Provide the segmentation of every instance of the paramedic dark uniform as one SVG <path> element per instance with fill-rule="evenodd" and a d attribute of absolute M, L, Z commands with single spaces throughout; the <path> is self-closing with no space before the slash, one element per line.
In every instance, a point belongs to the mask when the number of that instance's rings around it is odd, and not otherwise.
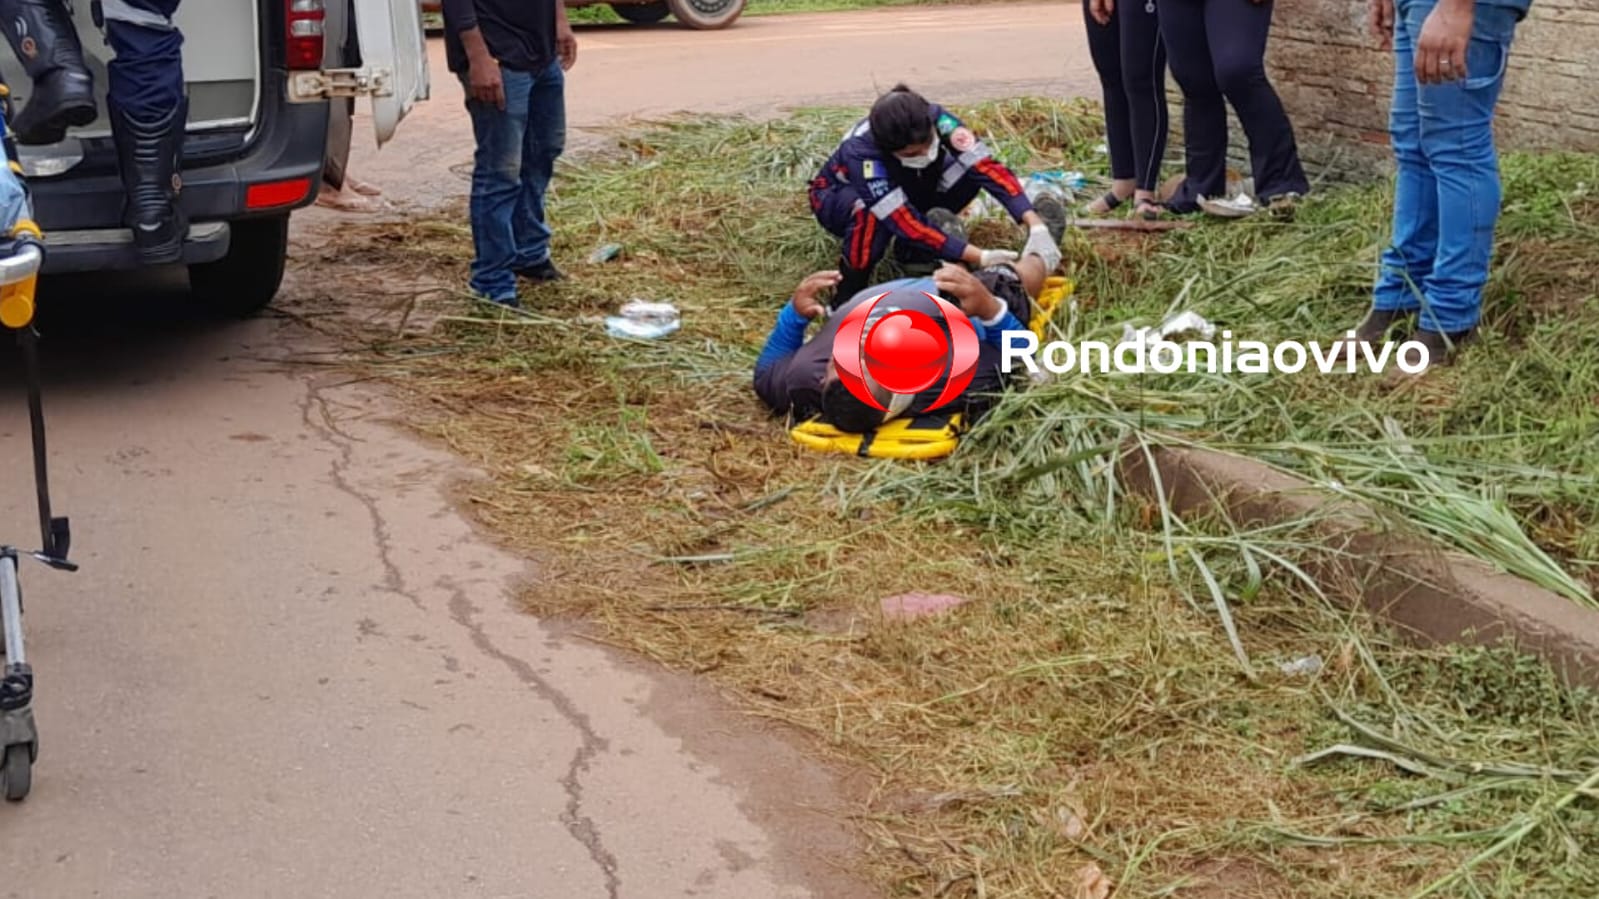
<path fill-rule="evenodd" d="M 92 10 L 115 56 L 108 67 L 107 109 L 126 199 L 123 217 L 141 262 L 154 265 L 181 261 L 187 223 L 178 199 L 187 110 L 182 60 L 183 37 L 172 20 L 180 0 L 94 0 Z M 69 127 L 86 125 L 98 116 L 92 75 L 86 65 L 69 7 L 60 0 L 0 0 L 0 19 L 7 23 L 6 34 L 32 82 L 27 103 L 14 120 L 18 143 L 46 145 L 61 141 Z"/>
<path fill-rule="evenodd" d="M 106 38 L 116 57 L 108 64 L 108 97 L 111 104 L 136 120 L 150 121 L 163 119 L 180 105 L 184 98 L 185 83 L 182 67 L 182 35 L 172 20 L 180 0 L 100 0 Z"/>
<path fill-rule="evenodd" d="M 967 242 L 938 230 L 924 219 L 924 213 L 937 207 L 959 212 L 985 190 L 997 199 L 1017 222 L 1033 208 L 1016 176 L 992 157 L 987 147 L 951 113 L 932 103 L 936 138 L 940 145 L 939 158 L 920 171 L 906 167 L 892 154 L 879 150 L 864 119 L 853 128 L 810 183 L 809 198 L 813 214 L 825 229 L 844 240 L 840 268 L 845 277 L 838 294 L 846 297 L 865 287 L 892 238 L 897 238 L 896 255 L 904 261 L 940 259 L 959 260 Z"/>

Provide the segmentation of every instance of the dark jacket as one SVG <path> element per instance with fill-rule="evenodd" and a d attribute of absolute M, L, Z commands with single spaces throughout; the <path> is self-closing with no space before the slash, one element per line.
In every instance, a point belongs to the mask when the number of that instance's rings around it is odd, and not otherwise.
<path fill-rule="evenodd" d="M 543 72 L 555 59 L 556 3 L 562 0 L 443 0 L 447 62 L 450 71 L 465 74 L 469 68 L 469 61 L 460 38 L 461 32 L 479 28 L 491 54 L 502 66 L 524 72 Z"/>
<path fill-rule="evenodd" d="M 859 202 L 900 239 L 916 242 L 946 259 L 960 259 L 967 242 L 944 233 L 926 222 L 922 212 L 950 204 L 942 198 L 951 193 L 964 194 L 963 206 L 975 193 L 972 184 L 994 196 L 1018 222 L 1032 206 L 1016 176 L 992 157 L 990 151 L 960 120 L 937 104 L 932 104 L 935 127 L 941 147 L 939 160 L 921 171 L 905 167 L 893 154 L 881 151 L 872 139 L 866 119 L 855 126 L 822 167 L 811 185 L 813 207 L 820 191 L 843 187 L 854 192 Z"/>

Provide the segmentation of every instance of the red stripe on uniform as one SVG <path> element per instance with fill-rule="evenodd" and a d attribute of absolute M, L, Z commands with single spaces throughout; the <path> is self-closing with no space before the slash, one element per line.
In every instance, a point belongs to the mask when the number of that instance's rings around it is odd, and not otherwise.
<path fill-rule="evenodd" d="M 1014 196 L 1022 194 L 1022 188 L 1017 178 L 1006 168 L 991 158 L 980 160 L 974 167 L 977 171 L 1001 186 L 1009 195 Z"/>
<path fill-rule="evenodd" d="M 870 260 L 870 235 L 875 226 L 875 220 L 867 209 L 862 208 L 856 212 L 850 232 L 850 241 L 851 247 L 848 253 L 850 267 L 857 270 L 865 269 Z"/>
<path fill-rule="evenodd" d="M 941 251 L 945 245 L 947 237 L 944 233 L 926 224 L 910 213 L 909 209 L 902 206 L 890 216 L 910 238 L 927 244 L 935 250 Z"/>

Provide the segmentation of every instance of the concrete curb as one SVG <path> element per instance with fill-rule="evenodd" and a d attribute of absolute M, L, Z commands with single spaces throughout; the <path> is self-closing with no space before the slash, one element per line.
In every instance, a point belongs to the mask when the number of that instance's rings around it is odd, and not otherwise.
<path fill-rule="evenodd" d="M 1308 482 L 1249 459 L 1211 451 L 1183 448 L 1153 448 L 1154 473 L 1142 450 L 1125 451 L 1119 464 L 1125 485 L 1152 500 L 1163 490 L 1174 512 L 1184 516 L 1221 515 L 1241 527 L 1315 519 L 1314 529 L 1328 551 L 1302 566 L 1330 596 L 1362 605 L 1388 618 L 1423 643 L 1495 643 L 1509 634 L 1520 647 L 1541 657 L 1569 683 L 1599 687 L 1599 611 L 1588 609 L 1517 577 L 1499 572 L 1482 562 L 1445 550 L 1427 539 L 1393 534 L 1370 508 L 1332 495 Z"/>

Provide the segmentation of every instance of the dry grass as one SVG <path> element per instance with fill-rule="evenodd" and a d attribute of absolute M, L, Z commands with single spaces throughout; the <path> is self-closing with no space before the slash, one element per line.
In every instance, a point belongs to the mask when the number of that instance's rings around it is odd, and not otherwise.
<path fill-rule="evenodd" d="M 676 125 L 628 140 L 626 158 L 567 166 L 552 208 L 563 262 L 611 240 L 627 247 L 618 263 L 572 266 L 573 282 L 529 295 L 529 318 L 487 310 L 448 292 L 395 296 L 390 283 L 457 285 L 464 279 L 469 237 L 450 215 L 401 227 L 353 228 L 314 265 L 357 265 L 369 287 L 338 298 L 344 308 L 369 308 L 361 364 L 415 403 L 414 422 L 490 472 L 468 500 L 477 517 L 516 550 L 541 561 L 544 576 L 527 595 L 532 611 L 591 620 L 603 639 L 715 679 L 759 714 L 813 734 L 819 748 L 870 771 L 877 785 L 860 810 L 875 872 L 892 896 L 1074 897 L 1084 868 L 1097 866 L 1124 896 L 1381 898 L 1418 893 L 1574 789 L 1568 770 L 1591 770 L 1599 753 L 1593 698 L 1563 690 L 1544 669 L 1507 650 L 1420 651 L 1400 645 L 1367 618 L 1321 604 L 1278 570 L 1259 573 L 1207 546 L 1260 676 L 1244 677 L 1212 610 L 1166 562 L 1157 509 L 1124 503 L 1104 515 L 1038 477 L 976 481 L 999 430 L 945 466 L 907 466 L 820 457 L 794 449 L 748 394 L 748 368 L 788 286 L 833 253 L 806 216 L 799 188 L 850 114 L 832 111 L 766 124 L 718 121 Z M 1557 897 L 1595 895 L 1599 866 L 1574 851 L 1599 837 L 1591 800 L 1582 799 L 1438 895 Z M 1089 158 L 1098 133 L 1092 108 L 1021 101 L 975 109 L 970 116 L 1023 169 Z M 1082 279 L 1106 319 L 1146 307 L 1169 273 L 1148 263 L 1169 241 L 1120 262 L 1075 247 Z M 1359 722 L 1401 740 L 1400 762 L 1431 756 L 1549 766 L 1531 778 L 1463 773 L 1437 764 L 1416 775 L 1379 760 L 1295 761 L 1337 743 L 1374 744 Z M 610 341 L 595 320 L 632 295 L 676 301 L 686 328 L 660 344 Z M 883 622 L 878 599 L 909 590 L 958 593 L 973 601 L 949 616 L 911 624 Z M 1279 675 L 1275 664 L 1316 652 L 1328 663 L 1315 678 Z M 1235 538 L 1269 548 L 1292 544 L 1292 533 Z M 1459 788 L 1481 789 L 1411 808 L 1405 805 Z M 1579 513 L 1545 526 L 1589 528 Z"/>

